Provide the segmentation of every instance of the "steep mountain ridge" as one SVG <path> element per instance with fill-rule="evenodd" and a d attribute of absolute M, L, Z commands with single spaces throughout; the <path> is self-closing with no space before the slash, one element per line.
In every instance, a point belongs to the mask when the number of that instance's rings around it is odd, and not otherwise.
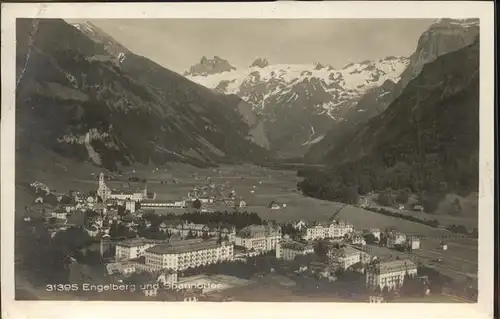
<path fill-rule="evenodd" d="M 334 124 L 342 121 L 346 113 L 366 91 L 379 86 L 388 80 L 398 82 L 401 74 L 410 61 L 405 57 L 389 57 L 378 61 L 364 61 L 360 63 L 352 63 L 339 70 L 318 63 L 307 65 L 269 64 L 266 58 L 258 58 L 246 69 L 234 69 L 200 75 L 194 75 L 190 72 L 186 73 L 187 77 L 193 81 L 222 94 L 236 94 L 251 105 L 254 112 L 265 121 L 264 125 L 271 145 L 271 149 L 278 151 L 284 156 L 295 156 L 303 154 L 309 145 L 317 142 L 322 139 L 327 130 Z"/>
<path fill-rule="evenodd" d="M 103 45 L 108 53 L 113 56 L 120 62 L 122 69 L 130 73 L 139 74 L 141 79 L 145 79 L 152 82 L 146 84 L 154 88 L 161 88 L 164 83 L 164 79 L 157 73 L 157 69 L 163 69 L 158 64 L 148 60 L 143 60 L 139 63 L 133 58 L 137 55 L 131 55 L 133 60 L 129 60 L 124 63 L 131 52 L 99 28 L 90 22 L 86 21 L 72 24 L 95 42 Z M 263 127 L 262 119 L 258 116 L 248 111 L 245 102 L 235 96 L 225 99 L 231 103 L 221 103 L 221 112 L 223 112 L 228 116 L 236 116 L 234 119 L 236 124 L 242 119 L 249 128 L 249 138 L 256 144 L 269 150 L 269 141 Z M 203 56 L 200 65 L 214 66 L 214 70 L 217 70 L 217 65 L 221 64 L 224 65 L 227 61 L 221 59 L 216 56 L 212 61 Z M 175 76 L 177 80 L 185 82 L 185 79 L 180 77 L 176 72 L 170 72 L 170 76 Z M 207 98 L 211 99 L 220 94 L 208 94 Z M 205 87 L 203 91 L 200 86 L 199 91 L 208 92 Z M 228 111 L 224 108 L 229 105 Z M 234 111 L 239 112 L 239 117 Z"/>
<path fill-rule="evenodd" d="M 331 153 L 336 152 L 336 145 L 341 144 L 345 136 L 351 134 L 357 134 L 353 131 L 358 123 L 361 123 L 381 113 L 392 103 L 398 98 L 408 83 L 419 75 L 425 64 L 432 62 L 442 55 L 455 51 L 472 44 L 476 41 L 479 35 L 479 19 L 466 19 L 462 20 L 448 19 L 438 19 L 422 34 L 418 41 L 417 47 L 414 53 L 410 56 L 408 67 L 401 73 L 400 81 L 393 83 L 387 82 L 383 85 L 367 91 L 366 93 L 350 111 L 345 117 L 346 121 L 338 125 L 332 126 L 331 129 L 319 143 L 312 145 L 305 157 L 306 161 L 312 163 L 320 163 L 327 160 L 326 153 Z"/>
<path fill-rule="evenodd" d="M 46 150 L 81 160 L 87 160 L 91 155 L 96 164 L 115 169 L 117 164 L 128 165 L 138 163 L 159 165 L 169 161 L 178 161 L 201 165 L 222 162 L 247 161 L 259 161 L 270 156 L 268 151 L 252 142 L 251 128 L 239 112 L 240 99 L 216 94 L 145 58 L 132 53 L 101 31 L 88 24 L 69 25 L 62 20 L 50 19 L 35 20 L 29 19 L 17 19 L 17 69 L 19 84 L 16 94 L 17 146 L 18 156 L 35 156 L 30 151 L 32 144 L 42 145 Z M 89 149 L 98 154 L 90 154 Z"/>
<path fill-rule="evenodd" d="M 444 55 L 424 66 L 420 74 L 407 85 L 400 96 L 382 113 L 356 126 L 353 134 L 346 135 L 333 151 L 328 152 L 325 157 L 331 168 L 331 175 L 319 183 L 313 175 L 308 175 L 302 186 L 314 193 L 319 193 L 335 180 L 348 185 L 356 185 L 365 192 L 372 190 L 382 190 L 388 187 L 395 189 L 407 188 L 418 193 L 424 191 L 432 195 L 458 192 L 465 195 L 478 191 L 479 157 L 479 42 Z"/>
<path fill-rule="evenodd" d="M 210 59 L 204 56 L 203 56 L 198 64 L 196 64 L 190 67 L 189 71 L 184 72 L 183 76 L 205 76 L 213 74 L 218 74 L 224 72 L 229 72 L 237 69 L 228 63 L 230 62 L 214 55 L 213 59 Z"/>

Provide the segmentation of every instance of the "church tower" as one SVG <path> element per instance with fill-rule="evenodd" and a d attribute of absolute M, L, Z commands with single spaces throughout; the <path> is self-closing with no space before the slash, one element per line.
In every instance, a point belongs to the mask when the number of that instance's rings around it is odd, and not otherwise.
<path fill-rule="evenodd" d="M 104 202 L 110 194 L 110 191 L 105 182 L 104 176 L 105 175 L 101 172 L 99 176 L 99 184 L 97 192 L 97 194 Z"/>
<path fill-rule="evenodd" d="M 106 186 L 104 178 L 104 174 L 101 172 L 99 176 L 99 189 L 103 189 L 107 187 Z"/>

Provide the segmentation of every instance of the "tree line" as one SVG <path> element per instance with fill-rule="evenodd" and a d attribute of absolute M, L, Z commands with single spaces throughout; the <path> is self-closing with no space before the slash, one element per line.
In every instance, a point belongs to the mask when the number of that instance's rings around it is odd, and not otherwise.
<path fill-rule="evenodd" d="M 358 196 L 367 194 L 371 192 L 382 192 L 388 189 L 398 191 L 403 191 L 419 195 L 419 199 L 427 212 L 432 213 L 437 207 L 442 198 L 448 193 L 455 193 L 466 196 L 472 191 L 477 191 L 477 183 L 472 178 L 475 172 L 461 171 L 454 167 L 437 167 L 435 162 L 427 162 L 418 164 L 407 164 L 413 162 L 403 162 L 387 163 L 379 160 L 374 159 L 352 163 L 346 163 L 335 167 L 325 168 L 315 168 L 309 167 L 298 170 L 297 175 L 304 178 L 297 185 L 298 189 L 308 196 L 325 200 L 338 201 L 350 204 L 355 203 Z M 460 214 L 460 208 L 454 202 L 450 209 L 450 214 Z M 405 198 L 400 198 L 399 201 Z"/>

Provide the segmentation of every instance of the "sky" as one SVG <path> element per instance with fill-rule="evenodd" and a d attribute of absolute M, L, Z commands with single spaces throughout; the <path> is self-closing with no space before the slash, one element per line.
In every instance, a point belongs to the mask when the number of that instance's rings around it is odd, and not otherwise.
<path fill-rule="evenodd" d="M 202 56 L 212 57 L 216 55 L 224 59 L 237 68 L 246 68 L 258 57 L 268 58 L 270 64 L 312 64 L 317 62 L 339 68 L 348 64 L 368 60 L 382 59 L 388 56 L 410 56 L 415 50 L 419 37 L 431 24 L 433 20 L 426 19 L 242 19 L 114 19 L 89 21 L 99 27 L 133 52 L 151 59 L 165 67 L 179 73 L 185 72 L 192 65 L 199 62 Z"/>

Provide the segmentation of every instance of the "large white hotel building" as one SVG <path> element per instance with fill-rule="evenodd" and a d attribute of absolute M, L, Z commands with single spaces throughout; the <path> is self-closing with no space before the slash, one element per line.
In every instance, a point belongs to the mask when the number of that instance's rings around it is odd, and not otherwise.
<path fill-rule="evenodd" d="M 145 250 L 158 244 L 160 241 L 151 240 L 142 238 L 136 238 L 132 239 L 124 240 L 116 245 L 115 256 L 115 260 L 126 260 L 135 259 L 144 256 Z"/>
<path fill-rule="evenodd" d="M 417 274 L 417 266 L 410 260 L 406 259 L 404 260 L 396 260 L 377 263 L 368 268 L 366 272 L 366 286 L 373 289 L 378 286 L 381 290 L 385 287 L 391 290 L 397 287 L 401 287 L 404 281 L 405 275 L 414 276 Z"/>
<path fill-rule="evenodd" d="M 328 238 L 337 239 L 343 238 L 347 234 L 355 230 L 352 224 L 341 221 L 331 221 L 333 222 L 320 223 L 316 222 L 302 227 L 301 232 L 301 236 L 303 240 L 309 241 Z"/>
<path fill-rule="evenodd" d="M 204 240 L 198 239 L 192 239 L 174 242 L 167 244 L 158 244 L 145 250 L 145 264 L 153 270 L 168 269 L 175 271 L 183 270 L 192 267 L 197 267 L 214 263 L 233 260 L 234 256 L 233 245 L 224 241 L 219 244 L 217 239 Z"/>
<path fill-rule="evenodd" d="M 241 246 L 248 250 L 252 250 L 261 253 L 273 250 L 275 250 L 277 245 L 282 239 L 282 235 L 280 226 L 270 224 L 266 225 L 251 225 L 244 228 L 237 233 L 235 237 L 235 245 Z"/>

